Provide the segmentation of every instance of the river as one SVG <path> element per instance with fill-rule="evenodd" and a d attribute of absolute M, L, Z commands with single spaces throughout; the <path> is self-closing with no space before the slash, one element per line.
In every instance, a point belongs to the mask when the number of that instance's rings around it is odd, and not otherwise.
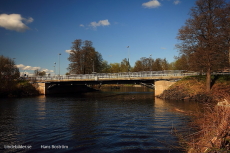
<path fill-rule="evenodd" d="M 183 151 L 175 148 L 179 145 L 177 136 L 171 134 L 172 128 L 176 128 L 179 131 L 183 131 L 190 119 L 190 117 L 181 112 L 173 111 L 176 109 L 187 111 L 195 111 L 198 104 L 190 102 L 165 101 L 154 98 L 153 91 L 146 88 L 125 87 L 120 89 L 114 89 L 106 88 L 99 92 L 85 93 L 85 94 L 41 96 L 24 98 L 12 98 L 0 99 L 0 152 L 55 152 L 100 153 L 134 152 L 179 153 Z"/>

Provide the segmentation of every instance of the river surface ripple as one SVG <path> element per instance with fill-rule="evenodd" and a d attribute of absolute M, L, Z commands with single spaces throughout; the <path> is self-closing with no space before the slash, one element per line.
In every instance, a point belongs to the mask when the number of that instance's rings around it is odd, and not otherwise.
<path fill-rule="evenodd" d="M 183 129 L 189 121 L 189 117 L 181 113 L 172 111 L 174 107 L 185 111 L 196 107 L 191 104 L 184 104 L 184 102 L 169 102 L 154 98 L 153 92 L 145 91 L 146 92 L 135 91 L 123 92 L 119 90 L 117 91 L 106 91 L 72 95 L 39 96 L 37 97 L 0 99 L 0 152 L 61 152 L 69 152 L 104 153 L 134 152 L 179 153 L 183 151 L 175 148 L 179 145 L 177 138 L 171 134 L 172 128 Z"/>

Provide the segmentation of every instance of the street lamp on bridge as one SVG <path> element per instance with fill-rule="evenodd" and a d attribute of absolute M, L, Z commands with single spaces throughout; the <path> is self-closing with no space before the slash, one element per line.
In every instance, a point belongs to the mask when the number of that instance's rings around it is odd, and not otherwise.
<path fill-rule="evenodd" d="M 60 57 L 61 53 L 59 53 L 59 77 L 60 75 Z"/>
<path fill-rule="evenodd" d="M 128 50 L 128 73 L 130 70 L 130 62 L 129 59 L 130 61 L 129 56 L 129 47 L 131 46 L 127 46 Z"/>
<path fill-rule="evenodd" d="M 54 77 L 56 74 L 56 62 L 54 62 Z"/>
<path fill-rule="evenodd" d="M 150 71 L 152 71 L 152 55 L 151 53 L 149 58 L 150 66 Z"/>

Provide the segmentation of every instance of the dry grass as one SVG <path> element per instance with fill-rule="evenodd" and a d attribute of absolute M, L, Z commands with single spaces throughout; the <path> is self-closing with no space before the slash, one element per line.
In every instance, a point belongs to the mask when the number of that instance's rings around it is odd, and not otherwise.
<path fill-rule="evenodd" d="M 182 80 L 177 82 L 168 89 L 173 88 L 175 88 L 176 87 L 180 89 L 184 89 L 188 91 L 190 95 L 195 95 L 200 93 L 204 93 L 206 88 L 205 87 L 205 81 L 203 80 L 199 80 L 198 78 L 194 77 L 187 77 L 183 79 Z"/>
<path fill-rule="evenodd" d="M 189 148 L 190 153 L 200 153 L 204 152 L 211 153 L 227 153 L 230 149 L 230 107 L 218 106 L 213 107 L 213 106 L 207 104 L 203 111 L 198 114 L 197 115 L 195 120 L 191 124 L 194 129 L 195 127 L 197 132 L 196 132 L 185 137 L 187 141 L 186 142 L 190 149 Z"/>
<path fill-rule="evenodd" d="M 216 97 L 217 101 L 223 101 L 225 99 L 230 102 L 230 95 L 229 97 L 230 93 L 230 89 L 229 91 L 230 87 L 230 84 L 223 83 L 219 83 L 219 81 L 217 84 L 216 82 L 213 86 L 211 91 L 214 96 L 215 94 L 215 99 Z"/>
<path fill-rule="evenodd" d="M 188 77 L 174 84 L 171 88 L 173 88 L 179 92 L 185 91 L 190 97 L 195 96 L 202 93 L 210 97 L 213 97 L 213 103 L 207 103 L 201 112 L 197 113 L 198 114 L 193 114 L 194 118 L 191 124 L 191 129 L 194 129 L 196 132 L 185 134 L 183 134 L 176 132 L 175 133 L 181 141 L 181 145 L 188 148 L 187 152 L 192 153 L 230 153 L 230 107 L 226 106 L 216 106 L 216 102 L 223 101 L 225 100 L 230 105 L 230 77 L 222 76 L 213 77 L 213 82 L 212 86 L 211 93 L 205 93 L 205 77 L 201 76 L 195 77 Z"/>

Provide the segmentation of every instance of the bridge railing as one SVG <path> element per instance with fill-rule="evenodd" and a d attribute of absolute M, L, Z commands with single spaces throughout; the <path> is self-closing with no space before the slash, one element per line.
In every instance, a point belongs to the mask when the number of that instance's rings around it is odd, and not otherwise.
<path fill-rule="evenodd" d="M 172 70 L 171 72 L 163 71 L 146 71 L 144 72 L 131 72 L 113 73 L 104 73 L 86 74 L 66 75 L 62 76 L 42 77 L 37 77 L 34 79 L 39 80 L 75 80 L 92 79 L 107 79 L 130 78 L 134 78 L 151 77 L 155 77 L 172 76 L 188 76 L 195 75 L 199 74 L 195 72 L 191 73 L 185 73 L 179 72 L 181 71 L 175 73 L 175 70 L 172 74 Z"/>

